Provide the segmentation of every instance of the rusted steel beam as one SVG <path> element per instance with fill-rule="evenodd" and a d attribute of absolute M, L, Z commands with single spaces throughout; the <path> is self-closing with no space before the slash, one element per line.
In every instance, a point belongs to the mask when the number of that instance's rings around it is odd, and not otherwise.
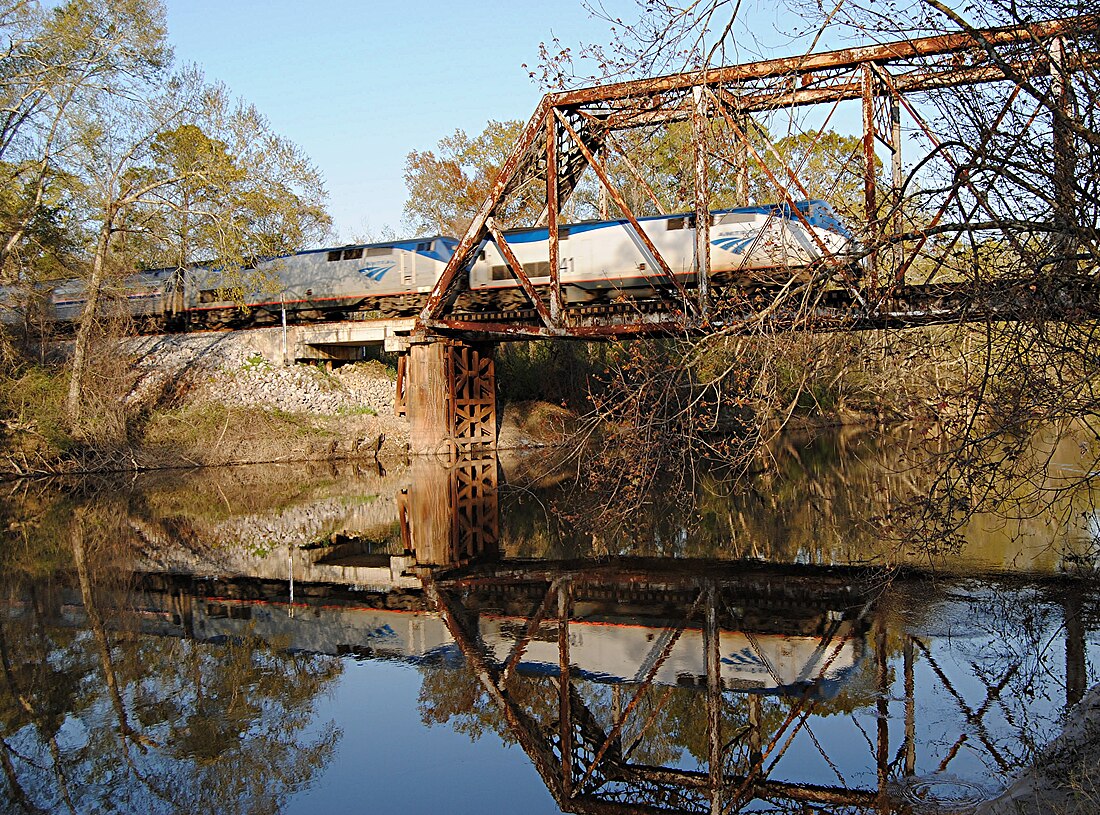
<path fill-rule="evenodd" d="M 864 167 L 863 172 L 865 222 L 867 229 L 867 241 L 871 247 L 867 257 L 869 279 L 872 289 L 878 289 L 877 249 L 879 234 L 877 211 L 877 186 L 875 172 L 876 155 L 875 151 L 876 125 L 874 117 L 875 77 L 871 63 L 865 63 L 862 67 L 862 107 L 863 129 L 862 140 Z"/>
<path fill-rule="evenodd" d="M 571 583 L 567 580 L 560 580 L 553 586 L 558 602 L 559 694 L 559 732 L 563 796 L 569 799 L 573 794 L 573 728 L 571 667 L 569 633 L 569 624 L 571 612 Z"/>
<path fill-rule="evenodd" d="M 1009 63 L 1010 72 L 999 66 L 978 66 L 961 68 L 949 65 L 940 69 L 894 73 L 894 87 L 901 93 L 915 93 L 940 89 L 1043 76 L 1049 73 L 1049 59 L 1039 54 L 1032 60 Z M 813 86 L 792 88 L 787 81 L 777 88 L 729 88 L 725 90 L 736 94 L 739 104 L 738 111 L 743 114 L 766 112 L 781 108 L 801 107 L 833 102 L 860 100 L 862 93 L 862 81 L 857 69 L 840 76 L 845 81 L 818 87 Z M 688 121 L 692 115 L 690 106 L 678 105 L 670 108 L 648 109 L 640 112 L 627 110 L 608 113 L 601 119 L 606 130 L 622 130 Z M 1100 66 L 1100 55 L 1077 55 L 1071 63 L 1073 70 L 1093 70 Z"/>
<path fill-rule="evenodd" d="M 928 239 L 940 229 L 939 223 L 963 188 L 962 185 L 955 185 L 949 192 L 926 228 L 892 236 L 891 240 L 902 241 L 916 238 L 917 244 L 909 253 L 901 252 L 902 259 L 894 274 L 894 286 L 904 285 L 905 274 L 919 256 Z M 995 131 L 1009 111 L 1022 89 L 1017 85 L 1012 91 L 994 121 L 991 129 Z M 945 255 L 951 251 L 963 233 L 963 229 L 955 228 L 943 228 L 943 231 L 954 231 L 955 235 L 951 242 L 941 253 Z M 894 87 L 888 74 L 883 74 L 882 79 L 893 92 L 893 97 L 900 109 L 904 101 Z M 979 151 L 979 158 L 986 155 L 988 143 L 982 145 Z M 994 225 L 991 221 L 990 228 L 1004 229 L 1002 221 Z M 981 228 L 979 224 L 974 224 L 968 220 L 967 229 Z M 1037 113 L 1033 113 L 1027 124 L 1029 127 Z M 1010 157 L 1018 145 L 1014 145 L 1009 152 Z"/>
<path fill-rule="evenodd" d="M 892 217 L 890 227 L 893 234 L 900 234 L 904 229 L 903 194 L 904 179 L 902 151 L 901 105 L 897 92 L 890 92 L 888 96 L 890 135 L 889 145 L 891 156 L 891 191 L 890 206 L 892 210 Z M 904 244 L 900 241 L 894 245 L 892 264 L 896 282 L 896 273 L 904 261 Z M 889 75 L 884 69 L 879 69 L 875 72 L 888 79 Z"/>
<path fill-rule="evenodd" d="M 609 194 L 615 202 L 645 247 L 653 263 L 658 266 L 658 271 L 677 291 L 685 307 L 687 303 L 687 295 L 683 286 L 677 279 L 664 259 L 658 251 L 633 214 L 630 207 L 615 188 L 602 165 L 584 144 L 582 139 L 559 112 L 555 110 L 559 121 L 577 145 Z"/>
<path fill-rule="evenodd" d="M 803 784 L 760 779 L 754 782 L 754 791 L 758 797 L 776 798 L 802 802 L 856 806 L 873 805 L 879 798 L 877 792 L 861 789 L 852 789 L 825 785 Z M 650 782 L 689 789 L 704 789 L 709 782 L 708 775 L 701 772 L 670 768 L 628 765 L 627 769 L 631 777 Z M 724 779 L 728 785 L 737 784 L 746 779 L 742 776 L 727 774 Z"/>
<path fill-rule="evenodd" d="M 482 334 L 491 337 L 522 339 L 552 338 L 603 339 L 648 334 L 667 335 L 681 333 L 688 330 L 687 323 L 679 319 L 658 320 L 653 318 L 668 315 L 640 315 L 643 320 L 629 323 L 598 325 L 573 324 L 553 330 L 538 325 L 518 323 L 497 323 L 466 321 L 458 319 L 433 320 L 423 323 L 425 327 L 433 331 L 449 332 L 475 335 Z"/>
<path fill-rule="evenodd" d="M 889 763 L 890 683 L 889 652 L 887 646 L 887 628 L 884 610 L 880 608 L 875 615 L 873 629 L 877 691 L 876 698 L 876 727 L 877 733 L 875 755 L 875 762 L 877 770 L 878 790 L 881 803 L 885 805 L 889 794 L 890 768 Z"/>
<path fill-rule="evenodd" d="M 839 266 L 839 261 L 812 227 L 804 213 L 796 207 L 796 202 L 786 186 L 780 183 L 763 158 L 752 144 L 747 134 L 734 120 L 724 105 L 720 104 L 720 97 L 716 94 L 713 98 L 719 102 L 718 106 L 727 124 L 733 131 L 740 142 L 752 156 L 790 210 L 792 215 L 800 222 L 807 234 L 822 253 L 822 259 L 835 268 Z M 784 163 L 784 168 L 791 180 L 806 198 L 810 195 L 788 163 Z"/>
<path fill-rule="evenodd" d="M 550 289 L 550 324 L 556 325 L 560 323 L 563 307 L 563 301 L 560 278 L 559 213 L 560 196 L 558 184 L 558 154 L 557 145 L 558 131 L 556 116 L 546 116 L 546 211 L 547 215 Z"/>
<path fill-rule="evenodd" d="M 938 149 L 941 143 L 925 120 L 909 101 L 902 94 L 897 94 L 898 101 L 906 110 L 933 146 Z M 962 174 L 962 184 L 975 198 L 981 207 L 993 221 L 1001 220 L 988 201 L 988 197 L 976 187 L 968 174 Z M 1002 231 L 1003 236 L 1021 256 L 1027 257 L 1027 253 L 1016 237 L 1010 232 Z M 998 124 L 1011 108 L 1012 101 L 1022 88 L 1017 84 L 997 119 Z M 943 156 L 954 172 L 958 173 L 960 166 L 950 152 L 945 152 Z M 896 91 L 888 75 L 883 73 L 879 77 L 890 91 Z M 918 250 L 910 254 L 903 271 L 913 262 L 917 255 Z M 1018 139 L 1009 152 L 1009 156 L 1015 151 L 1022 141 Z M 1027 123 L 1029 127 L 1039 112 L 1038 107 Z M 988 145 L 984 144 L 980 147 L 979 155 L 984 155 Z M 951 193 L 957 195 L 958 185 Z M 946 203 L 942 211 L 946 213 Z M 1002 159 L 1008 161 L 1008 155 Z M 956 234 L 955 241 L 960 237 Z M 938 269 L 939 263 L 932 274 Z"/>
<path fill-rule="evenodd" d="M 517 741 L 528 755 L 550 793 L 560 805 L 564 805 L 560 784 L 560 765 L 549 746 L 540 737 L 538 727 L 528 714 L 517 705 L 497 684 L 497 673 L 487 661 L 481 647 L 480 636 L 465 625 L 461 607 L 457 607 L 436 585 L 428 575 L 424 580 L 425 593 L 439 611 L 446 627 L 472 670 L 491 699 L 497 704 Z"/>
<path fill-rule="evenodd" d="M 696 222 L 695 227 L 695 246 L 694 261 L 700 316 L 705 320 L 709 311 L 710 255 L 710 218 L 708 169 L 707 164 L 708 150 L 707 125 L 709 120 L 707 110 L 707 97 L 701 87 L 694 87 L 693 92 L 694 100 L 692 126 L 694 157 L 694 198 Z"/>
<path fill-rule="evenodd" d="M 1054 157 L 1053 179 L 1054 189 L 1053 213 L 1055 226 L 1061 234 L 1054 236 L 1058 244 L 1057 251 L 1064 259 L 1058 264 L 1058 273 L 1064 276 L 1072 275 L 1077 267 L 1074 231 L 1077 220 L 1076 209 L 1076 172 L 1077 164 L 1075 138 L 1073 131 L 1069 124 L 1075 102 L 1073 88 L 1065 66 L 1065 43 L 1060 36 L 1053 40 L 1050 49 L 1051 57 L 1050 61 L 1051 93 L 1053 100 L 1052 146 Z"/>
<path fill-rule="evenodd" d="M 487 198 L 478 211 L 432 291 L 418 318 L 421 322 L 438 317 L 446 306 L 448 297 L 458 274 L 468 266 L 473 253 L 487 234 L 486 224 L 528 150 L 540 135 L 545 119 L 550 113 L 549 97 L 544 97 L 526 126 L 510 156 L 505 162 L 491 188 Z"/>
<path fill-rule="evenodd" d="M 543 324 L 548 328 L 553 328 L 553 323 L 550 314 L 522 266 L 512 251 L 505 238 L 493 219 L 489 218 L 486 222 L 486 226 L 496 245 L 522 289 L 526 293 Z"/>
<path fill-rule="evenodd" d="M 686 627 L 686 621 L 694 615 L 705 595 L 705 590 L 700 592 L 696 600 L 652 663 L 645 677 L 632 698 L 585 771 L 584 776 L 577 786 L 582 788 L 609 749 L 619 737 L 631 714 L 641 701 L 646 691 L 652 684 L 657 673 L 671 653 Z M 655 650 L 659 643 L 655 643 Z"/>
<path fill-rule="evenodd" d="M 534 615 L 529 618 L 523 635 L 517 639 L 505 664 L 500 673 L 499 686 L 503 690 L 530 643 L 537 634 L 543 621 L 557 599 L 558 581 L 552 581 L 547 590 L 543 602 Z"/>
<path fill-rule="evenodd" d="M 916 717 L 914 667 L 914 649 L 912 637 L 906 634 L 903 649 L 903 676 L 905 707 L 904 720 L 905 720 L 903 749 L 904 755 L 904 774 L 908 777 L 915 775 L 917 758 L 915 725 Z"/>
<path fill-rule="evenodd" d="M 620 83 L 557 93 L 549 96 L 549 103 L 554 107 L 574 106 L 688 90 L 695 85 L 718 86 L 787 75 L 800 75 L 822 70 L 852 68 L 870 62 L 887 62 L 922 58 L 1001 45 L 1032 41 L 1053 36 L 1071 36 L 1090 33 L 1100 29 L 1100 14 L 1089 14 L 1068 18 L 978 31 L 973 34 L 962 32 L 819 53 L 767 60 L 751 63 Z"/>
<path fill-rule="evenodd" d="M 608 132 L 606 139 L 609 146 L 616 151 L 633 178 L 639 183 L 659 214 L 667 214 L 667 210 L 661 202 L 652 187 L 635 165 L 631 160 L 628 153 L 612 133 Z"/>
<path fill-rule="evenodd" d="M 706 698 L 709 784 L 712 815 L 721 815 L 723 808 L 723 784 L 724 754 L 722 734 L 722 713 L 723 703 L 720 652 L 720 632 L 717 619 L 718 592 L 716 584 L 712 583 L 705 589 L 706 599 L 704 634 L 704 660 L 707 679 Z"/>
<path fill-rule="evenodd" d="M 753 791 L 759 797 L 814 803 L 856 806 L 869 806 L 880 800 L 876 792 L 860 789 L 852 789 L 824 785 L 802 784 L 761 779 L 753 781 Z M 709 783 L 708 776 L 704 773 L 672 768 L 663 768 L 629 765 L 627 769 L 632 777 L 656 783 L 690 789 L 702 789 Z M 745 780 L 743 776 L 725 775 L 726 784 L 733 785 Z"/>

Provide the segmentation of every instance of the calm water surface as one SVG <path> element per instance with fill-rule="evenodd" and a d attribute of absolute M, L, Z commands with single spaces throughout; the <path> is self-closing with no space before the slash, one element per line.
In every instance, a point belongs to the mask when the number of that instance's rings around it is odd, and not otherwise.
<path fill-rule="evenodd" d="M 24 486 L 5 499 L 0 648 L 0 786 L 6 810 L 17 812 L 737 812 L 963 812 L 1001 794 L 1024 771 L 1051 758 L 1043 749 L 1065 729 L 1066 714 L 1100 680 L 1100 594 L 1096 589 L 1095 508 L 1087 496 L 1068 496 L 1045 515 L 977 516 L 966 526 L 966 545 L 934 554 L 885 534 L 878 519 L 921 489 L 893 460 L 894 444 L 844 438 L 792 446 L 777 468 L 746 485 L 702 477 L 690 512 L 658 501 L 624 515 L 604 512 L 599 497 L 548 469 L 544 461 L 414 462 L 383 473 L 373 468 L 252 467 L 111 483 Z"/>

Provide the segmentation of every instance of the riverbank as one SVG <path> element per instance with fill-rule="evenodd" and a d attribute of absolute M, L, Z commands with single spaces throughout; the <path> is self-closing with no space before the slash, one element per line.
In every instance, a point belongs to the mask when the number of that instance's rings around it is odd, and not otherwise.
<path fill-rule="evenodd" d="M 113 397 L 116 429 L 112 441 L 79 442 L 63 434 L 60 408 L 64 377 L 39 368 L 25 387 L 34 398 L 21 398 L 18 414 L 5 423 L 0 477 L 107 471 L 168 469 L 257 463 L 359 459 L 400 460 L 409 454 L 409 421 L 395 414 L 396 371 L 379 360 L 345 364 L 333 369 L 307 364 L 282 364 L 281 355 L 258 353 L 252 332 L 199 332 L 187 334 L 131 338 L 120 344 L 125 357 L 124 384 Z M 522 449 L 560 444 L 577 431 L 577 416 L 568 410 L 538 401 L 505 405 L 498 425 L 501 449 Z"/>

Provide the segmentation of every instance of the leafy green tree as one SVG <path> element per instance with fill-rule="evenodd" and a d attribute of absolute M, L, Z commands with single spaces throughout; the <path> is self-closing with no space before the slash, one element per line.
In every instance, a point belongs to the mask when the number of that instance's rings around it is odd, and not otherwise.
<path fill-rule="evenodd" d="M 806 190 L 805 196 L 799 188 L 791 186 L 790 191 L 795 199 L 806 197 L 828 201 L 846 223 L 855 225 L 864 219 L 864 162 L 862 140 L 855 136 L 841 134 L 833 130 L 821 131 L 810 130 L 780 138 L 774 142 L 774 152 L 768 151 L 765 157 L 769 167 L 782 184 L 791 185 L 783 166 L 791 167 Z M 757 164 L 751 164 L 749 175 L 749 194 L 756 203 L 778 201 L 779 193 Z M 881 161 L 876 159 L 876 167 L 881 167 Z"/>
<path fill-rule="evenodd" d="M 224 87 L 208 85 L 199 72 L 192 70 L 168 78 L 162 71 L 136 76 L 122 76 L 80 108 L 69 122 L 74 136 L 68 170 L 86 231 L 85 250 L 91 265 L 85 285 L 86 304 L 74 346 L 66 406 L 67 419 L 74 430 L 81 428 L 82 396 L 90 343 L 97 329 L 96 317 L 108 281 L 135 269 L 137 252 L 184 266 L 200 253 L 229 269 L 246 267 L 251 259 L 286 253 L 322 236 L 330 224 L 323 207 L 324 190 L 318 173 L 295 146 L 275 134 L 254 108 L 230 101 Z"/>
<path fill-rule="evenodd" d="M 175 179 L 157 191 L 157 197 L 135 209 L 144 246 L 138 254 L 150 267 L 177 267 L 180 278 L 190 265 L 216 260 L 221 269 L 222 285 L 235 296 L 272 285 L 273 281 L 254 268 L 252 261 L 286 255 L 324 239 L 332 223 L 324 207 L 324 185 L 317 170 L 296 146 L 274 133 L 265 117 L 254 107 L 231 99 L 223 85 L 202 88 L 203 110 L 194 119 L 157 135 L 152 144 L 149 163 L 134 172 L 145 179 Z"/>
<path fill-rule="evenodd" d="M 44 13 L 37 3 L 8 2 L 0 10 L 0 32 L 6 49 L 0 67 L 0 272 L 6 282 L 24 277 L 27 267 L 11 263 L 29 248 L 32 252 L 43 249 L 43 223 L 56 223 L 58 188 L 66 183 L 60 164 L 70 143 L 71 131 L 66 125 L 66 120 L 108 76 L 140 74 L 164 62 L 170 52 L 157 41 L 157 4 L 130 0 L 111 4 L 97 0 L 73 0 Z"/>

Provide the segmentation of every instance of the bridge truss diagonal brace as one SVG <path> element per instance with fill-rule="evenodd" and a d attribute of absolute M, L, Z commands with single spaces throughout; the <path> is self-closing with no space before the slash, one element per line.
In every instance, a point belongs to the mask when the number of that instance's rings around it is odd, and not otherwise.
<path fill-rule="evenodd" d="M 550 97 L 544 97 L 521 135 L 513 152 L 505 162 L 485 201 L 475 215 L 470 225 L 432 291 L 418 319 L 422 322 L 438 319 L 458 294 L 457 284 L 461 273 L 467 271 L 472 264 L 482 241 L 489 235 L 488 221 L 508 191 L 516 186 L 523 176 L 533 173 L 531 150 L 542 134 L 545 121 L 550 111 Z"/>

